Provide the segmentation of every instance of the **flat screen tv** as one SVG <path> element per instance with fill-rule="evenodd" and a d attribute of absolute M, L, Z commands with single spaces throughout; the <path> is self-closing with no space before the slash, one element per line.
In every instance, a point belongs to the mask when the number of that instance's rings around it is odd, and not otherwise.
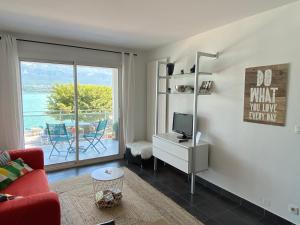
<path fill-rule="evenodd" d="M 193 115 L 189 114 L 185 114 L 176 112 L 174 112 L 173 117 L 173 121 L 172 130 L 177 133 L 181 134 L 183 135 L 177 137 L 180 139 L 188 139 L 192 138 L 193 128 Z"/>

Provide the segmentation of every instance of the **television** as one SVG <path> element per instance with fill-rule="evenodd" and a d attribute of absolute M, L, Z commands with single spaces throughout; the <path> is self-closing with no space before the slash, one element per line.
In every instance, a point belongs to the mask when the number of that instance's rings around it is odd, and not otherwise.
<path fill-rule="evenodd" d="M 173 118 L 172 131 L 183 135 L 177 137 L 177 138 L 182 139 L 190 139 L 192 138 L 193 130 L 193 116 L 194 115 L 175 112 L 174 111 Z"/>

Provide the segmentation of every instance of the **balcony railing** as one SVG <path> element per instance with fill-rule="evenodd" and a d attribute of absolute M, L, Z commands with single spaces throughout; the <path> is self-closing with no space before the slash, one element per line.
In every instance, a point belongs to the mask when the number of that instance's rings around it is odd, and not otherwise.
<path fill-rule="evenodd" d="M 75 114 L 71 112 L 72 113 L 67 113 L 63 111 L 58 110 L 52 111 L 36 111 L 24 112 L 23 116 L 24 120 L 24 129 L 25 143 L 26 147 L 33 146 L 40 146 L 49 144 L 49 139 L 47 134 L 46 125 L 47 123 L 52 124 L 65 123 L 68 132 L 75 134 Z M 116 138 L 117 134 L 116 135 L 117 130 L 113 130 L 113 125 L 116 127 L 117 120 L 114 119 L 112 112 L 103 111 L 99 110 L 81 110 L 78 112 L 79 124 L 79 137 L 85 133 L 95 130 L 98 123 L 101 119 L 107 119 L 108 121 L 107 126 L 105 132 L 104 139 L 109 139 Z"/>
<path fill-rule="evenodd" d="M 30 147 L 37 146 L 42 148 L 44 152 L 44 159 L 45 165 L 56 164 L 76 160 L 75 147 L 76 146 L 73 140 L 71 144 L 72 150 L 68 155 L 67 152 L 70 146 L 66 141 L 66 143 L 62 142 L 56 145 L 59 152 L 56 151 L 52 154 L 54 144 L 51 142 L 47 132 L 46 123 L 53 124 L 64 123 L 68 133 L 74 141 L 76 131 L 75 124 L 75 117 L 74 113 L 68 113 L 61 111 L 40 111 L 38 112 L 25 112 L 24 115 L 25 147 Z M 80 110 L 78 115 L 79 119 L 79 159 L 81 160 L 115 155 L 119 154 L 118 129 L 118 121 L 113 118 L 113 113 L 99 110 Z M 104 135 L 101 139 L 102 144 L 105 146 L 105 150 L 101 145 L 95 146 L 91 146 L 89 141 L 84 138 L 84 134 L 86 134 L 95 131 L 98 124 L 101 119 L 107 119 L 108 121 Z"/>

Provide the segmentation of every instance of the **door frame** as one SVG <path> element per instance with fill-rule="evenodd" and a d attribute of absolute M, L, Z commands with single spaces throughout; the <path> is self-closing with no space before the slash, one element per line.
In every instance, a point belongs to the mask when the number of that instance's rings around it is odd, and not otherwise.
<path fill-rule="evenodd" d="M 78 76 L 77 71 L 77 66 L 81 66 L 100 67 L 108 68 L 117 69 L 118 73 L 118 121 L 120 126 L 123 120 L 121 111 L 122 95 L 122 78 L 121 74 L 122 69 L 120 66 L 116 67 L 110 66 L 112 65 L 106 66 L 103 64 L 94 64 L 82 63 L 78 64 L 74 61 L 51 60 L 45 59 L 41 59 L 27 58 L 19 57 L 19 61 L 20 75 L 22 76 L 21 72 L 21 62 L 34 62 L 39 63 L 60 64 L 73 66 L 73 75 L 74 93 L 75 119 L 76 135 L 75 139 L 76 149 L 76 159 L 73 161 L 65 162 L 54 164 L 48 165 L 44 165 L 46 171 L 53 171 L 89 165 L 117 160 L 124 159 L 122 140 L 122 129 L 118 129 L 119 141 L 118 139 L 119 150 L 118 154 L 114 155 L 80 160 L 79 157 L 79 138 L 78 133 L 79 135 L 78 122 L 79 122 L 78 117 L 78 108 L 77 104 L 78 100 L 77 80 Z M 22 83 L 22 77 L 21 78 Z"/>

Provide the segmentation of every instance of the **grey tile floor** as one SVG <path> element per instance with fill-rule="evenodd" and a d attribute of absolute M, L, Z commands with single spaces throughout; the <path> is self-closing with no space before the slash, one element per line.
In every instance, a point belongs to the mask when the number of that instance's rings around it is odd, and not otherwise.
<path fill-rule="evenodd" d="M 169 166 L 160 165 L 157 173 L 153 173 L 152 165 L 146 166 L 142 169 L 138 166 L 131 164 L 127 166 L 125 160 L 121 160 L 89 166 L 69 169 L 55 172 L 48 173 L 49 182 L 53 182 L 75 176 L 92 172 L 96 168 L 109 166 L 118 167 L 126 166 L 151 185 L 174 201 L 179 205 L 189 212 L 206 225 L 287 225 L 291 225 L 291 223 L 277 220 L 266 215 L 258 214 L 227 198 L 218 194 L 199 183 L 196 184 L 196 192 L 193 196 L 189 193 L 190 187 L 188 179 L 186 175 Z"/>

